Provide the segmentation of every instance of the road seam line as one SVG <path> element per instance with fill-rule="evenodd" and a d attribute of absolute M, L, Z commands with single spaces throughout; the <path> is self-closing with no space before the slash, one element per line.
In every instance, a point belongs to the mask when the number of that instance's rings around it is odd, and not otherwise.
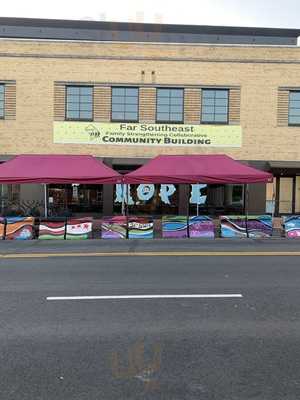
<path fill-rule="evenodd" d="M 240 256 L 286 256 L 300 256 L 300 251 L 294 252 L 277 252 L 265 251 L 257 252 L 245 251 L 237 252 L 239 251 L 215 252 L 207 252 L 202 252 L 113 252 L 101 252 L 71 253 L 26 253 L 4 254 L 0 254 L 0 259 L 12 259 L 25 258 L 29 259 L 38 258 L 70 257 L 163 257 L 182 256 L 187 257 L 204 256 L 214 256 L 218 257 L 220 256 L 224 257 L 233 256 L 231 257 Z"/>
<path fill-rule="evenodd" d="M 242 294 L 194 294 L 186 295 L 174 294 L 168 295 L 122 295 L 100 296 L 70 296 L 48 297 L 45 299 L 48 301 L 56 301 L 79 300 L 112 300 L 133 299 L 176 299 L 185 298 L 189 299 L 198 298 L 243 298 Z"/>

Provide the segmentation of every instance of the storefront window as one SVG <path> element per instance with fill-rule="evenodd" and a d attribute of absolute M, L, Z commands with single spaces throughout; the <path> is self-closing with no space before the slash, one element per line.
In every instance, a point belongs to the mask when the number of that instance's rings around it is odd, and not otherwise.
<path fill-rule="evenodd" d="M 58 216 L 80 214 L 101 214 L 103 207 L 103 185 L 84 185 L 74 184 L 72 185 L 49 185 L 48 192 L 49 215 Z"/>
<path fill-rule="evenodd" d="M 121 211 L 121 206 L 123 197 L 124 195 L 124 202 L 129 206 L 128 210 L 130 214 L 158 215 L 171 214 L 178 214 L 178 202 L 179 196 L 178 185 L 167 185 L 142 184 L 140 185 L 128 185 L 129 190 L 127 194 L 127 186 L 124 186 L 124 194 L 122 185 L 115 185 L 114 208 L 114 212 L 117 213 Z"/>

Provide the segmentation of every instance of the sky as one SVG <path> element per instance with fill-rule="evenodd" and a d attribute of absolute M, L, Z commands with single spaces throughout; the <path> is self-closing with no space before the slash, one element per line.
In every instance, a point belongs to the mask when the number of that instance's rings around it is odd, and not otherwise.
<path fill-rule="evenodd" d="M 300 28 L 300 0 L 171 0 L 81 0 L 12 0 L 6 1 L 2 0 L 0 15 L 4 17 L 54 18 L 61 19 L 82 19 L 116 21 L 160 22 L 164 23 L 208 25 L 247 26 L 290 28 Z"/>

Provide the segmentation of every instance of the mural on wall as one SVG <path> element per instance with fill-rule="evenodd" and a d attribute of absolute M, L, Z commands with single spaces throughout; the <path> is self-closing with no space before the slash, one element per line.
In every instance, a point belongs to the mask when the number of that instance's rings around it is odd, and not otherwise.
<path fill-rule="evenodd" d="M 5 239 L 8 240 L 28 240 L 33 239 L 33 234 L 34 218 L 32 217 L 7 217 L 6 220 L 6 230 Z"/>
<path fill-rule="evenodd" d="M 220 217 L 221 229 L 221 237 L 226 238 L 234 238 L 247 237 L 246 224 L 246 220 L 245 216 L 222 216 Z"/>
<path fill-rule="evenodd" d="M 5 231 L 5 218 L 0 217 L 0 239 L 1 241 L 4 237 Z"/>
<path fill-rule="evenodd" d="M 293 216 L 284 217 L 283 224 L 284 222 L 285 235 L 288 239 L 289 238 L 295 239 L 300 238 L 300 216 L 295 215 Z"/>
<path fill-rule="evenodd" d="M 155 184 L 141 184 L 137 186 L 135 193 L 132 193 L 132 186 L 128 185 L 116 184 L 115 195 L 115 203 L 120 203 L 124 202 L 129 205 L 137 205 L 141 202 L 145 202 L 149 201 L 153 199 L 155 195 Z M 208 195 L 205 194 L 207 186 L 206 184 L 192 184 L 191 187 L 190 204 L 194 204 L 201 205 L 205 204 Z M 170 205 L 172 200 L 172 196 L 175 194 L 177 189 L 175 185 L 171 184 L 162 184 L 158 185 L 159 189 L 159 196 L 163 204 Z M 138 199 L 134 202 L 134 197 Z M 128 193 L 126 192 L 128 187 Z"/>
<path fill-rule="evenodd" d="M 247 220 L 247 224 L 248 236 L 251 238 L 264 238 L 272 236 L 273 229 L 272 220 L 272 216 L 270 215 L 262 215 L 258 216 L 248 216 Z"/>
<path fill-rule="evenodd" d="M 92 235 L 93 218 L 82 218 L 74 219 L 76 218 L 71 218 L 67 220 L 66 231 L 66 238 L 67 240 L 80 239 L 89 239 Z"/>
<path fill-rule="evenodd" d="M 162 219 L 162 237 L 165 238 L 187 238 L 188 236 L 187 223 L 187 216 L 163 216 Z"/>
<path fill-rule="evenodd" d="M 214 238 L 215 236 L 214 227 L 214 223 L 212 219 L 207 216 L 190 216 L 189 219 L 189 237 L 192 238 Z"/>
<path fill-rule="evenodd" d="M 244 216 L 220 216 L 221 228 L 221 237 L 226 238 L 235 238 L 242 237 L 259 238 L 268 237 L 272 236 L 273 227 L 272 226 L 272 216 L 266 215 L 259 216 L 248 216 L 247 218 Z"/>
<path fill-rule="evenodd" d="M 101 230 L 101 237 L 104 239 L 126 239 L 127 233 L 127 217 L 125 216 L 113 216 L 109 217 L 103 217 L 102 221 Z"/>
<path fill-rule="evenodd" d="M 152 239 L 154 236 L 154 226 L 153 221 L 151 218 L 143 217 L 129 217 L 128 222 L 128 238 L 131 239 Z"/>
<path fill-rule="evenodd" d="M 64 239 L 65 237 L 65 232 L 66 224 L 65 220 L 58 221 L 54 221 L 50 219 L 44 219 L 46 220 L 41 220 L 39 227 L 39 239 L 46 240 L 55 240 Z"/>

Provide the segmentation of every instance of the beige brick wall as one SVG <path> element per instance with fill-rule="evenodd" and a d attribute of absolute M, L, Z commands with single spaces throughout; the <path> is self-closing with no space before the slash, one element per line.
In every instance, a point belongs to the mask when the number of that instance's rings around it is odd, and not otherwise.
<path fill-rule="evenodd" d="M 91 154 L 101 157 L 151 157 L 158 154 L 193 153 L 226 153 L 238 159 L 273 160 L 300 160 L 300 127 L 289 127 L 278 116 L 280 105 L 279 87 L 300 87 L 300 48 L 234 46 L 185 45 L 61 42 L 2 40 L 0 46 L 0 81 L 16 81 L 16 119 L 0 120 L 0 154 L 37 153 L 58 153 Z M 53 120 L 64 118 L 64 100 L 63 83 L 68 82 L 95 84 L 95 105 L 103 107 L 101 112 L 95 112 L 95 119 L 101 121 L 110 120 L 109 95 L 107 85 L 114 84 L 129 84 L 142 86 L 141 92 L 140 117 L 142 121 L 153 122 L 153 90 L 146 87 L 153 83 L 152 71 L 155 71 L 155 84 L 176 85 L 186 88 L 188 102 L 185 104 L 186 122 L 196 121 L 201 104 L 196 91 L 203 86 L 217 86 L 242 88 L 230 94 L 231 113 L 229 122 L 242 125 L 243 132 L 243 147 L 237 148 L 166 147 L 95 145 L 62 145 L 53 143 Z M 58 100 L 59 106 L 54 107 L 54 97 Z M 240 110 L 237 105 L 240 97 Z"/>

